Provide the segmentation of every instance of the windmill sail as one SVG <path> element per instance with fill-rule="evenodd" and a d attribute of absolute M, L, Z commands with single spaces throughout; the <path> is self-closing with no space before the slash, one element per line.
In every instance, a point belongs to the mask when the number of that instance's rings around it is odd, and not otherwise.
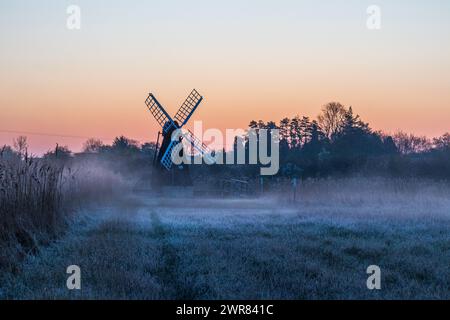
<path fill-rule="evenodd" d="M 164 134 L 168 132 L 171 128 L 175 128 L 177 127 L 172 119 L 151 92 L 145 101 L 145 103 L 149 110 L 160 125 L 163 129 Z"/>
<path fill-rule="evenodd" d="M 183 135 L 184 138 L 190 143 L 192 147 L 202 154 L 202 155 L 204 159 L 207 164 L 213 164 L 215 161 L 213 157 L 212 156 L 212 152 L 210 148 L 206 145 L 199 139 L 189 130 L 187 130 Z"/>
<path fill-rule="evenodd" d="M 172 155 L 175 150 L 175 152 L 179 151 L 179 146 L 183 147 L 182 146 L 182 144 L 178 141 L 171 141 L 170 145 L 169 145 L 161 159 L 161 162 L 162 166 L 168 170 L 170 170 L 172 166 L 173 162 L 172 159 Z"/>
<path fill-rule="evenodd" d="M 179 109 L 174 118 L 178 123 L 180 127 L 184 126 L 192 115 L 203 99 L 203 98 L 194 88 L 192 91 Z"/>
<path fill-rule="evenodd" d="M 162 156 L 160 161 L 163 167 L 169 170 L 171 169 L 173 162 L 173 155 L 179 153 L 183 147 L 181 136 L 182 134 L 181 129 L 177 129 L 171 132 L 170 143 L 165 150 L 163 155 Z"/>
<path fill-rule="evenodd" d="M 183 146 L 179 139 L 180 134 L 190 145 L 194 149 L 202 155 L 205 163 L 209 164 L 213 164 L 215 161 L 212 156 L 212 152 L 210 148 L 199 140 L 192 132 L 188 130 L 182 134 L 179 129 L 172 139 L 171 143 L 170 143 L 161 159 L 161 164 L 169 171 L 172 167 L 173 161 L 172 157 L 174 153 L 179 153 Z"/>
<path fill-rule="evenodd" d="M 158 159 L 163 167 L 168 170 L 172 169 L 173 161 L 173 155 L 180 153 L 183 146 L 181 142 L 184 138 L 190 145 L 190 151 L 192 152 L 196 151 L 200 153 L 207 164 L 213 164 L 215 161 L 209 148 L 189 130 L 182 133 L 180 129 L 186 124 L 203 99 L 203 98 L 194 88 L 176 114 L 173 120 L 154 96 L 151 92 L 145 101 L 146 105 L 163 130 L 163 142 L 158 154 Z M 191 156 L 195 154 L 190 154 Z"/>

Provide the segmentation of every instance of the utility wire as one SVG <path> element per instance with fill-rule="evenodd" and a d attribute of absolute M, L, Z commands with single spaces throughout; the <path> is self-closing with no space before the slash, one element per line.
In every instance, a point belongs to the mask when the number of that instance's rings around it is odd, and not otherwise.
<path fill-rule="evenodd" d="M 34 132 L 28 131 L 7 130 L 0 129 L 0 133 L 20 134 L 25 135 L 45 136 L 52 137 L 68 138 L 73 139 L 80 139 L 86 140 L 91 138 L 95 138 L 106 141 L 112 141 L 115 139 L 113 138 L 100 137 L 86 136 L 72 135 L 53 133 Z M 142 141 L 136 140 L 137 141 L 141 142 Z"/>
<path fill-rule="evenodd" d="M 33 132 L 27 131 L 5 130 L 0 130 L 0 132 L 4 133 L 21 134 L 34 135 L 41 136 L 45 136 L 58 137 L 65 138 L 84 139 L 88 139 L 93 137 L 74 135 L 61 134 L 53 133 Z M 99 137 L 99 139 L 110 140 L 114 140 L 109 138 Z"/>

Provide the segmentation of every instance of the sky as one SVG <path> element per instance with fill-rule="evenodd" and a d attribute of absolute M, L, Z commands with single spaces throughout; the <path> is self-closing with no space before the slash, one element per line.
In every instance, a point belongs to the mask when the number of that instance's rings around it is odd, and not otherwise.
<path fill-rule="evenodd" d="M 21 132 L 28 136 L 31 151 L 38 154 L 50 149 L 58 143 L 78 152 L 87 137 L 98 137 L 108 144 L 115 136 L 124 135 L 142 142 L 155 140 L 159 127 L 145 107 L 144 100 L 151 91 L 172 115 L 194 87 L 203 95 L 204 100 L 192 120 L 203 120 L 203 128 L 246 128 L 251 119 L 276 120 L 297 115 L 315 117 L 326 102 L 337 101 L 349 106 L 374 128 L 391 133 L 401 130 L 421 135 L 438 136 L 450 130 L 450 0 L 306 0 L 248 1 L 242 0 L 210 1 L 70 0 L 0 0 L 0 145 L 9 144 Z M 367 7 L 377 4 L 381 10 L 381 30 L 367 29 Z M 68 5 L 77 5 L 81 10 L 81 30 L 67 29 Z M 51 135 L 41 136 L 32 133 L 46 133 Z"/>

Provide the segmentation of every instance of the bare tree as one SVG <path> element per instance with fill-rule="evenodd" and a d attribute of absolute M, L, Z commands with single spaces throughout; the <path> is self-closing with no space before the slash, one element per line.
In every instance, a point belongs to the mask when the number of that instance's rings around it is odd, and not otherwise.
<path fill-rule="evenodd" d="M 433 143 L 436 149 L 443 150 L 450 150 L 450 133 L 446 133 L 440 137 L 436 138 L 433 139 Z"/>
<path fill-rule="evenodd" d="M 104 144 L 103 143 L 101 140 L 93 138 L 89 138 L 83 145 L 83 151 L 89 153 L 94 153 L 99 151 Z"/>
<path fill-rule="evenodd" d="M 401 131 L 393 134 L 393 139 L 399 151 L 403 154 L 408 154 L 425 152 L 430 150 L 432 146 L 431 142 L 427 137 L 423 136 L 416 136 L 412 134 L 408 134 Z"/>
<path fill-rule="evenodd" d="M 28 147 L 27 138 L 26 136 L 18 136 L 17 138 L 13 140 L 13 143 L 14 149 L 18 154 L 20 157 L 24 157 L 26 156 Z"/>
<path fill-rule="evenodd" d="M 320 127 L 327 137 L 331 139 L 332 137 L 340 131 L 343 125 L 345 117 L 346 111 L 345 107 L 341 104 L 337 102 L 331 102 L 322 107 L 322 113 L 318 117 L 318 122 Z"/>

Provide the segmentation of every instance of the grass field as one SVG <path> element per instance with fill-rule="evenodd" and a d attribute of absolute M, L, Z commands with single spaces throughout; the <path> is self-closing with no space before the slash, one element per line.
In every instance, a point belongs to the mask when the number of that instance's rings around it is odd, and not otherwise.
<path fill-rule="evenodd" d="M 445 183 L 419 181 L 346 179 L 304 182 L 299 191 L 297 203 L 289 203 L 286 195 L 271 194 L 262 199 L 239 200 L 227 199 L 179 199 L 174 202 L 142 194 L 135 194 L 108 206 L 86 209 L 79 213 L 65 236 L 26 259 L 17 274 L 3 273 L 0 279 L 0 298 L 7 299 L 79 299 L 298 299 L 450 299 L 450 186 Z M 69 291 L 66 287 L 66 267 L 73 264 L 80 265 L 82 289 Z M 368 291 L 366 268 L 374 264 L 380 266 L 382 274 L 381 290 Z"/>

